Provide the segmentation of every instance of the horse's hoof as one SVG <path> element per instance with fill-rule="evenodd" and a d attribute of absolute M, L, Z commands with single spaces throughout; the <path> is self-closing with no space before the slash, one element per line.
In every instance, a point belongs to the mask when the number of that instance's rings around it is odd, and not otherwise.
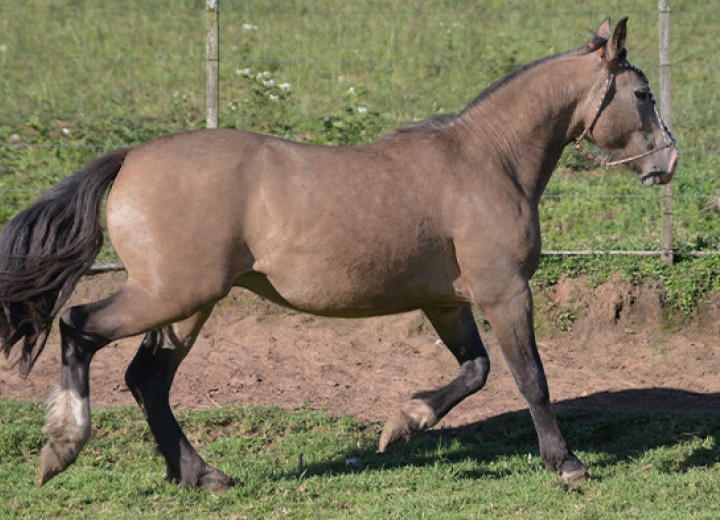
<path fill-rule="evenodd" d="M 67 456 L 69 450 L 65 447 L 55 442 L 49 441 L 43 448 L 41 452 L 41 460 L 39 476 L 39 486 L 43 485 L 55 476 L 62 472 L 75 461 L 73 456 L 70 461 Z"/>
<path fill-rule="evenodd" d="M 398 442 L 407 442 L 412 438 L 414 431 L 411 421 L 411 418 L 401 412 L 385 424 L 381 435 L 379 445 L 379 452 L 384 453 L 389 446 Z"/>
<path fill-rule="evenodd" d="M 204 472 L 198 476 L 188 477 L 180 479 L 167 475 L 166 479 L 170 481 L 179 482 L 181 487 L 197 489 L 202 489 L 217 494 L 223 494 L 234 487 L 238 482 L 216 468 L 208 466 Z"/>
<path fill-rule="evenodd" d="M 579 460 L 574 457 L 563 462 L 562 466 L 558 474 L 558 478 L 564 485 L 572 488 L 576 488 L 589 479 L 589 475 L 586 469 Z"/>
<path fill-rule="evenodd" d="M 213 470 L 213 471 L 203 476 L 200 483 L 201 488 L 217 495 L 225 493 L 235 487 L 237 483 L 235 480 L 218 470 Z"/>

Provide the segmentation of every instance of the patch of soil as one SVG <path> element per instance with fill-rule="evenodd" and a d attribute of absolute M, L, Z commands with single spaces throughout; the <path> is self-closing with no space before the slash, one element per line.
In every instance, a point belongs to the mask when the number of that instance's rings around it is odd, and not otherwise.
<path fill-rule="evenodd" d="M 413 393 L 447 384 L 456 375 L 456 362 L 444 346 L 436 344 L 436 334 L 421 312 L 359 320 L 330 319 L 295 313 L 268 303 L 246 291 L 236 288 L 216 309 L 175 378 L 171 399 L 174 408 L 193 409 L 213 407 L 228 403 L 275 404 L 288 409 L 306 405 L 335 414 L 347 414 L 366 419 L 385 419 L 394 414 Z M 667 332 L 664 328 L 660 298 L 650 288 L 638 288 L 616 281 L 591 290 L 583 280 L 566 279 L 537 299 L 538 320 L 547 324 L 561 316 L 565 331 L 543 325 L 539 345 L 555 407 L 562 409 L 582 407 L 614 408 L 633 407 L 720 412 L 720 296 L 707 301 L 697 322 L 679 331 Z M 525 404 L 503 359 L 491 330 L 481 331 L 493 364 L 486 387 L 453 410 L 438 426 L 451 427 L 472 423 L 506 412 L 525 408 Z M 133 337 L 107 346 L 96 355 L 91 367 L 91 399 L 94 406 L 133 404 L 133 399 L 124 382 L 124 372 L 141 340 Z M 43 401 L 59 381 L 60 359 L 59 337 L 56 329 L 30 377 L 24 381 L 7 363 L 0 370 L 0 399 Z M 124 281 L 124 273 L 110 273 L 82 279 L 70 304 L 86 303 L 112 294 Z"/>

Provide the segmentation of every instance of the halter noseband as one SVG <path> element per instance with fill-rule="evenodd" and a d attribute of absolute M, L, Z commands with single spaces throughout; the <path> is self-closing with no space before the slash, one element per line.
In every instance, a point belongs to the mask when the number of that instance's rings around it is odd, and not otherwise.
<path fill-rule="evenodd" d="M 637 67 L 629 63 L 626 59 L 626 50 L 623 49 L 617 60 L 610 61 L 601 48 L 597 48 L 592 42 L 587 45 L 598 54 L 605 64 L 607 75 L 600 100 L 589 123 L 582 132 L 575 140 L 573 145 L 575 149 L 605 169 L 614 166 L 634 161 L 648 156 L 674 145 L 676 142 L 661 117 L 655 100 L 649 88 L 649 83 L 645 74 Z M 613 79 L 619 70 L 630 70 L 636 72 L 648 86 L 648 93 L 653 104 L 654 111 L 663 134 L 664 144 L 643 153 L 630 157 L 613 161 L 606 161 L 595 156 L 579 143 L 590 133 L 605 105 L 605 99 Z"/>

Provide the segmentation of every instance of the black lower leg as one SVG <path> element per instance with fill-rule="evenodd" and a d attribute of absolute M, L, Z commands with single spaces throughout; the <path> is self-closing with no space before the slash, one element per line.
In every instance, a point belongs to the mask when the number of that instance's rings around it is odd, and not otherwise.
<path fill-rule="evenodd" d="M 184 486 L 207 489 L 218 492 L 225 490 L 233 485 L 233 480 L 218 470 L 208 465 L 191 445 L 174 416 L 169 403 L 169 393 L 177 369 L 189 349 L 182 345 L 174 344 L 168 336 L 172 331 L 167 330 L 163 332 L 155 331 L 147 333 L 138 352 L 126 371 L 126 382 L 143 412 L 157 443 L 158 449 L 165 458 L 167 469 L 167 478 Z"/>
<path fill-rule="evenodd" d="M 478 333 L 470 305 L 457 308 L 437 309 L 424 310 L 439 336 L 461 365 L 456 378 L 447 385 L 439 389 L 417 393 L 408 401 L 400 412 L 388 422 L 383 431 L 380 442 L 380 451 L 384 451 L 388 446 L 397 441 L 406 441 L 416 433 L 434 425 L 440 420 L 455 406 L 465 398 L 481 389 L 485 384 L 490 368 L 489 358 Z"/>
<path fill-rule="evenodd" d="M 414 398 L 423 400 L 434 410 L 438 420 L 442 417 L 461 401 L 481 389 L 485 384 L 490 368 L 489 358 L 480 337 L 470 305 L 457 308 L 438 309 L 424 310 L 442 341 L 457 360 L 460 366 L 459 372 L 454 380 L 446 386 L 437 390 L 418 393 Z"/>
<path fill-rule="evenodd" d="M 89 396 L 89 368 L 91 360 L 97 351 L 109 342 L 96 334 L 84 333 L 60 320 L 60 326 L 62 341 L 62 359 L 61 388 L 74 390 L 83 398 Z"/>
<path fill-rule="evenodd" d="M 538 436 L 541 455 L 547 468 L 556 473 L 561 480 L 570 485 L 576 485 L 586 479 L 587 473 L 583 465 L 571 452 L 560 428 L 554 412 L 551 406 L 547 381 L 537 347 L 532 326 L 532 305 L 525 305 L 513 308 L 506 308 L 491 320 L 504 356 L 520 391 L 528 403 Z"/>
<path fill-rule="evenodd" d="M 561 480 L 571 485 L 576 485 L 587 477 L 586 469 L 576 456 L 572 453 L 562 433 L 555 414 L 550 403 L 546 379 L 541 365 L 539 365 L 539 374 L 529 377 L 531 382 L 518 380 L 518 386 L 528 402 L 530 412 L 537 431 L 541 456 L 546 467 L 557 474 Z"/>
<path fill-rule="evenodd" d="M 90 436 L 89 368 L 93 355 L 108 342 L 105 339 L 93 334 L 83 332 L 68 324 L 64 319 L 60 319 L 62 368 L 60 387 L 53 392 L 47 402 L 43 433 L 51 438 L 41 451 L 40 483 L 41 485 L 63 471 L 74 462 Z"/>

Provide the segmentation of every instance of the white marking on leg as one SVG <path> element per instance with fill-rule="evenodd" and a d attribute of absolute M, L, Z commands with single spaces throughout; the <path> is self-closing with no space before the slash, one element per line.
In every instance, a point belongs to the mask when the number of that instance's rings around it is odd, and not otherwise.
<path fill-rule="evenodd" d="M 90 437 L 90 408 L 89 397 L 82 399 L 76 391 L 60 388 L 56 388 L 49 397 L 45 409 L 45 422 L 42 433 L 51 437 L 56 441 L 75 445 L 74 451 L 79 452 Z"/>
<path fill-rule="evenodd" d="M 420 399 L 412 399 L 407 402 L 403 408 L 403 412 L 412 419 L 419 430 L 424 430 L 437 424 L 438 420 L 433 409 L 424 401 Z"/>

